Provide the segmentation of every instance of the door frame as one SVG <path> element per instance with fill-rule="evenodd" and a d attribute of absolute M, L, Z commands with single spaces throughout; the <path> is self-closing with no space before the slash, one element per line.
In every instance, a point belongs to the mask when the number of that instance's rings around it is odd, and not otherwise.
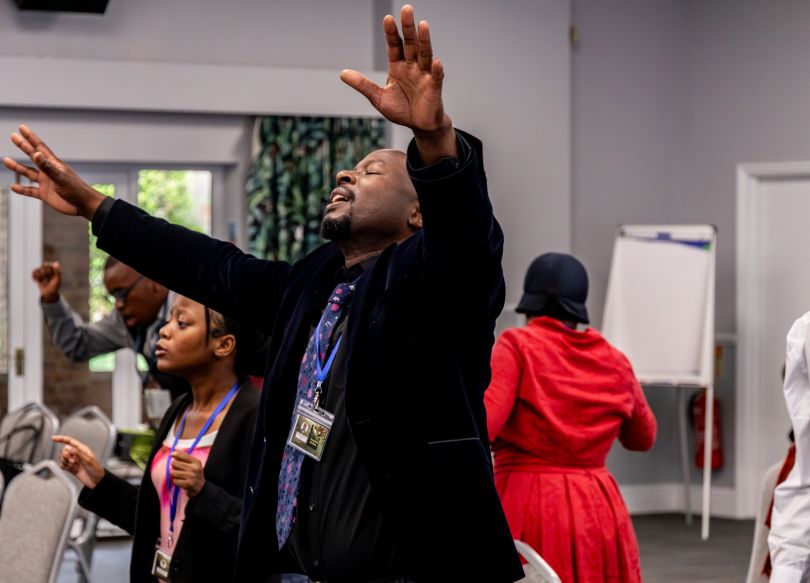
<path fill-rule="evenodd" d="M 29 402 L 43 403 L 43 347 L 42 343 L 43 319 L 36 286 L 31 280 L 31 270 L 42 262 L 42 204 L 37 200 L 16 194 L 9 189 L 8 202 L 8 348 L 8 386 L 7 405 L 10 412 Z M 23 350 L 22 370 L 18 369 L 15 357 L 16 350 Z"/>
<path fill-rule="evenodd" d="M 736 243 L 737 254 L 736 263 L 738 362 L 736 381 L 735 482 L 737 517 L 755 517 L 764 467 L 760 467 L 762 455 L 761 443 L 766 432 L 771 432 L 772 428 L 764 427 L 760 420 L 758 402 L 762 385 L 762 372 L 759 359 L 760 347 L 759 331 L 766 317 L 761 310 L 761 283 L 763 276 L 764 251 L 761 241 L 763 230 L 763 184 L 772 180 L 810 179 L 810 162 L 783 162 L 779 163 L 747 163 L 738 165 L 736 173 L 737 194 Z"/>

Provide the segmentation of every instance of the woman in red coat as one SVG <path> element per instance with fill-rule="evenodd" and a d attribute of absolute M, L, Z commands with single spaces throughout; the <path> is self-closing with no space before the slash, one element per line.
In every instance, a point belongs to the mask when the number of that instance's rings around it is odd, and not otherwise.
<path fill-rule="evenodd" d="M 628 449 L 646 451 L 654 444 L 657 424 L 628 360 L 593 329 L 577 330 L 577 324 L 589 322 L 585 305 L 589 283 L 583 265 L 570 255 L 546 254 L 536 259 L 527 271 L 523 297 L 517 310 L 528 315 L 528 326 L 507 330 L 497 339 L 492 356 L 492 382 L 485 394 L 489 434 L 495 458 L 495 480 L 513 537 L 522 540 L 536 549 L 566 583 L 641 582 L 638 547 L 632 524 L 615 480 L 605 466 L 605 460 L 616 437 Z"/>

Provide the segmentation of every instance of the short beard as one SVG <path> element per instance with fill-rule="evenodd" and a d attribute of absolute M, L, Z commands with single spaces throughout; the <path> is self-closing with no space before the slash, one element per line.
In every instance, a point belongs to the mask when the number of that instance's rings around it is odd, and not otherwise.
<path fill-rule="evenodd" d="M 320 227 L 320 234 L 323 239 L 337 242 L 348 238 L 350 234 L 351 224 L 351 215 L 350 213 L 334 219 L 328 218 L 324 218 Z"/>

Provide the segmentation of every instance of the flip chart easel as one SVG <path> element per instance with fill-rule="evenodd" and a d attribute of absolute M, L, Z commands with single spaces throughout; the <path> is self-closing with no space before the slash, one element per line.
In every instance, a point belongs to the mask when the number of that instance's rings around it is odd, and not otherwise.
<path fill-rule="evenodd" d="M 706 540 L 709 535 L 713 401 L 714 393 L 714 336 L 716 229 L 711 225 L 622 225 L 617 231 L 607 292 L 602 334 L 628 357 L 640 382 L 645 385 L 678 388 L 678 411 L 681 455 L 687 523 L 691 523 L 690 475 L 686 420 L 685 389 L 706 388 L 704 467 L 702 499 L 702 539 Z"/>

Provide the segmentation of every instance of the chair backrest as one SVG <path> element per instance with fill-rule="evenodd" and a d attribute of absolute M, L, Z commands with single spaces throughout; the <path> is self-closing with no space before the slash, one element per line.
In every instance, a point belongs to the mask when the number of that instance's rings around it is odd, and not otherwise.
<path fill-rule="evenodd" d="M 107 461 L 113 450 L 116 434 L 115 427 L 106 415 L 96 406 L 87 406 L 73 413 L 64 419 L 59 430 L 59 434 L 72 437 L 86 444 L 103 465 Z M 56 443 L 53 451 L 52 458 L 58 461 L 59 457 L 64 446 Z"/>
<path fill-rule="evenodd" d="M 114 448 L 116 433 L 115 426 L 97 406 L 88 406 L 74 412 L 63 420 L 58 434 L 72 437 L 86 444 L 99 460 L 102 465 L 106 463 Z M 87 524 L 91 530 L 95 530 L 96 516 L 80 507 L 77 517 Z M 64 444 L 54 444 L 52 458 L 58 462 Z M 67 474 L 77 489 L 81 490 L 81 483 L 71 474 Z M 84 538 L 91 534 L 86 528 L 75 537 Z"/>
<path fill-rule="evenodd" d="M 535 583 L 561 583 L 561 579 L 542 557 L 530 546 L 526 543 L 519 540 L 515 540 L 515 545 L 518 552 L 527 562 L 524 566 L 525 576 L 520 582 Z"/>
<path fill-rule="evenodd" d="M 58 418 L 44 405 L 31 402 L 16 410 L 8 413 L 0 422 L 0 457 L 22 462 L 34 464 L 51 457 L 52 447 L 51 437 L 57 430 L 59 425 Z"/>
<path fill-rule="evenodd" d="M 17 583 L 53 583 L 56 579 L 70 528 L 77 509 L 77 492 L 67 476 L 52 460 L 45 460 L 26 470 L 9 483 L 5 493 L 2 512 L 0 518 L 0 572 L 4 576 L 2 580 Z"/>
<path fill-rule="evenodd" d="M 769 552 L 768 541 L 769 529 L 764 522 L 769 509 L 779 472 L 783 462 L 779 462 L 769 467 L 766 471 L 762 481 L 759 499 L 759 506 L 756 519 L 754 535 L 746 583 L 768 583 L 769 577 L 762 575 L 762 570 Z"/>

